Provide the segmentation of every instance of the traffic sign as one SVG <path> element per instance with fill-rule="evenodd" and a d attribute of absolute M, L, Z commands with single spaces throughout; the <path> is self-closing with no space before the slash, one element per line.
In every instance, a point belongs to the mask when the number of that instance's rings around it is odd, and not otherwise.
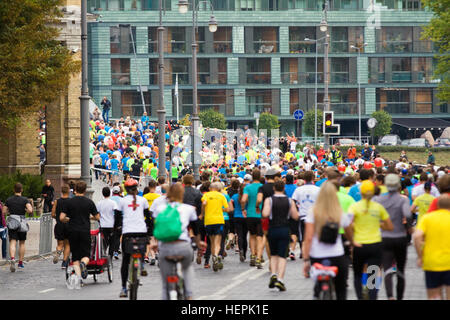
<path fill-rule="evenodd" d="M 295 120 L 302 120 L 304 116 L 304 114 L 302 110 L 298 109 L 296 110 L 295 110 L 293 115 L 294 115 Z"/>

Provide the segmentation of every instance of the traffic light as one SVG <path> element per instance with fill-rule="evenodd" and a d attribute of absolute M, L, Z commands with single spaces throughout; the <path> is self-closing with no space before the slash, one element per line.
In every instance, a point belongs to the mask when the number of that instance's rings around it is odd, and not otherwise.
<path fill-rule="evenodd" d="M 339 135 L 340 133 L 340 125 L 338 124 L 334 124 L 334 112 L 332 111 L 324 111 L 323 116 L 323 134 L 332 135 Z"/>

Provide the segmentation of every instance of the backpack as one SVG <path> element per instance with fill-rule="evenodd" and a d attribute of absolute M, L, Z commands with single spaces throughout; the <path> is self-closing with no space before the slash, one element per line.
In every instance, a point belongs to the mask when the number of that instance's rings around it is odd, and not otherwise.
<path fill-rule="evenodd" d="M 154 224 L 154 237 L 158 240 L 164 242 L 169 242 L 177 240 L 182 233 L 182 226 L 180 218 L 180 214 L 178 210 L 178 204 L 172 207 L 169 203 L 166 208 L 156 217 Z"/>

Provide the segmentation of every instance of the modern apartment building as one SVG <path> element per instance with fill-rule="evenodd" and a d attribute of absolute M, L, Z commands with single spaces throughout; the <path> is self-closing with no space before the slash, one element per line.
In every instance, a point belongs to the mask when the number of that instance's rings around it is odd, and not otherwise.
<path fill-rule="evenodd" d="M 317 76 L 317 94 L 318 108 L 323 110 L 324 86 L 324 41 L 317 42 L 317 75 L 316 71 L 316 42 L 307 39 L 322 39 L 325 34 L 318 28 L 323 16 L 322 8 L 323 0 L 211 0 L 219 27 L 215 34 L 208 31 L 208 23 L 211 13 L 206 2 L 195 0 L 199 7 L 198 50 L 198 101 L 200 110 L 213 108 L 226 116 L 230 129 L 246 126 L 255 127 L 255 112 L 269 112 L 279 117 L 282 132 L 294 132 L 298 129 L 292 113 L 298 108 L 306 112 L 314 109 Z M 438 100 L 436 94 L 439 80 L 432 79 L 436 50 L 430 41 L 421 39 L 422 26 L 428 23 L 433 15 L 421 7 L 421 0 L 330 0 L 327 18 L 329 27 L 329 66 L 330 78 L 329 89 L 330 105 L 341 128 L 341 135 L 358 135 L 358 83 L 360 87 L 363 136 L 367 133 L 366 121 L 375 110 L 389 111 L 395 122 L 406 128 L 418 118 L 427 119 L 424 123 L 433 126 L 434 119 L 450 119 L 447 104 Z M 143 87 L 146 112 L 156 121 L 159 102 L 157 31 L 159 20 L 158 0 L 88 0 L 88 11 L 98 15 L 98 23 L 89 23 L 89 38 L 90 94 L 97 104 L 106 95 L 112 102 L 111 118 L 125 116 L 140 117 L 143 111 L 139 87 Z M 178 73 L 179 92 L 178 101 L 180 118 L 193 111 L 191 61 L 192 11 L 182 15 L 178 10 L 178 0 L 163 0 L 164 49 L 165 53 L 164 97 L 167 119 L 175 119 L 177 108 L 175 93 L 175 78 Z M 370 10 L 372 2 L 376 3 L 375 10 Z"/>

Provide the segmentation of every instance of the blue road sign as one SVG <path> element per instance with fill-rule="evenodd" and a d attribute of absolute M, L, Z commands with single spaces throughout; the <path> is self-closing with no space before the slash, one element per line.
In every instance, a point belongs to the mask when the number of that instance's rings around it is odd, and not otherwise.
<path fill-rule="evenodd" d="M 293 115 L 294 115 L 295 120 L 302 120 L 304 116 L 304 114 L 302 110 L 298 109 L 296 110 L 295 110 Z"/>

